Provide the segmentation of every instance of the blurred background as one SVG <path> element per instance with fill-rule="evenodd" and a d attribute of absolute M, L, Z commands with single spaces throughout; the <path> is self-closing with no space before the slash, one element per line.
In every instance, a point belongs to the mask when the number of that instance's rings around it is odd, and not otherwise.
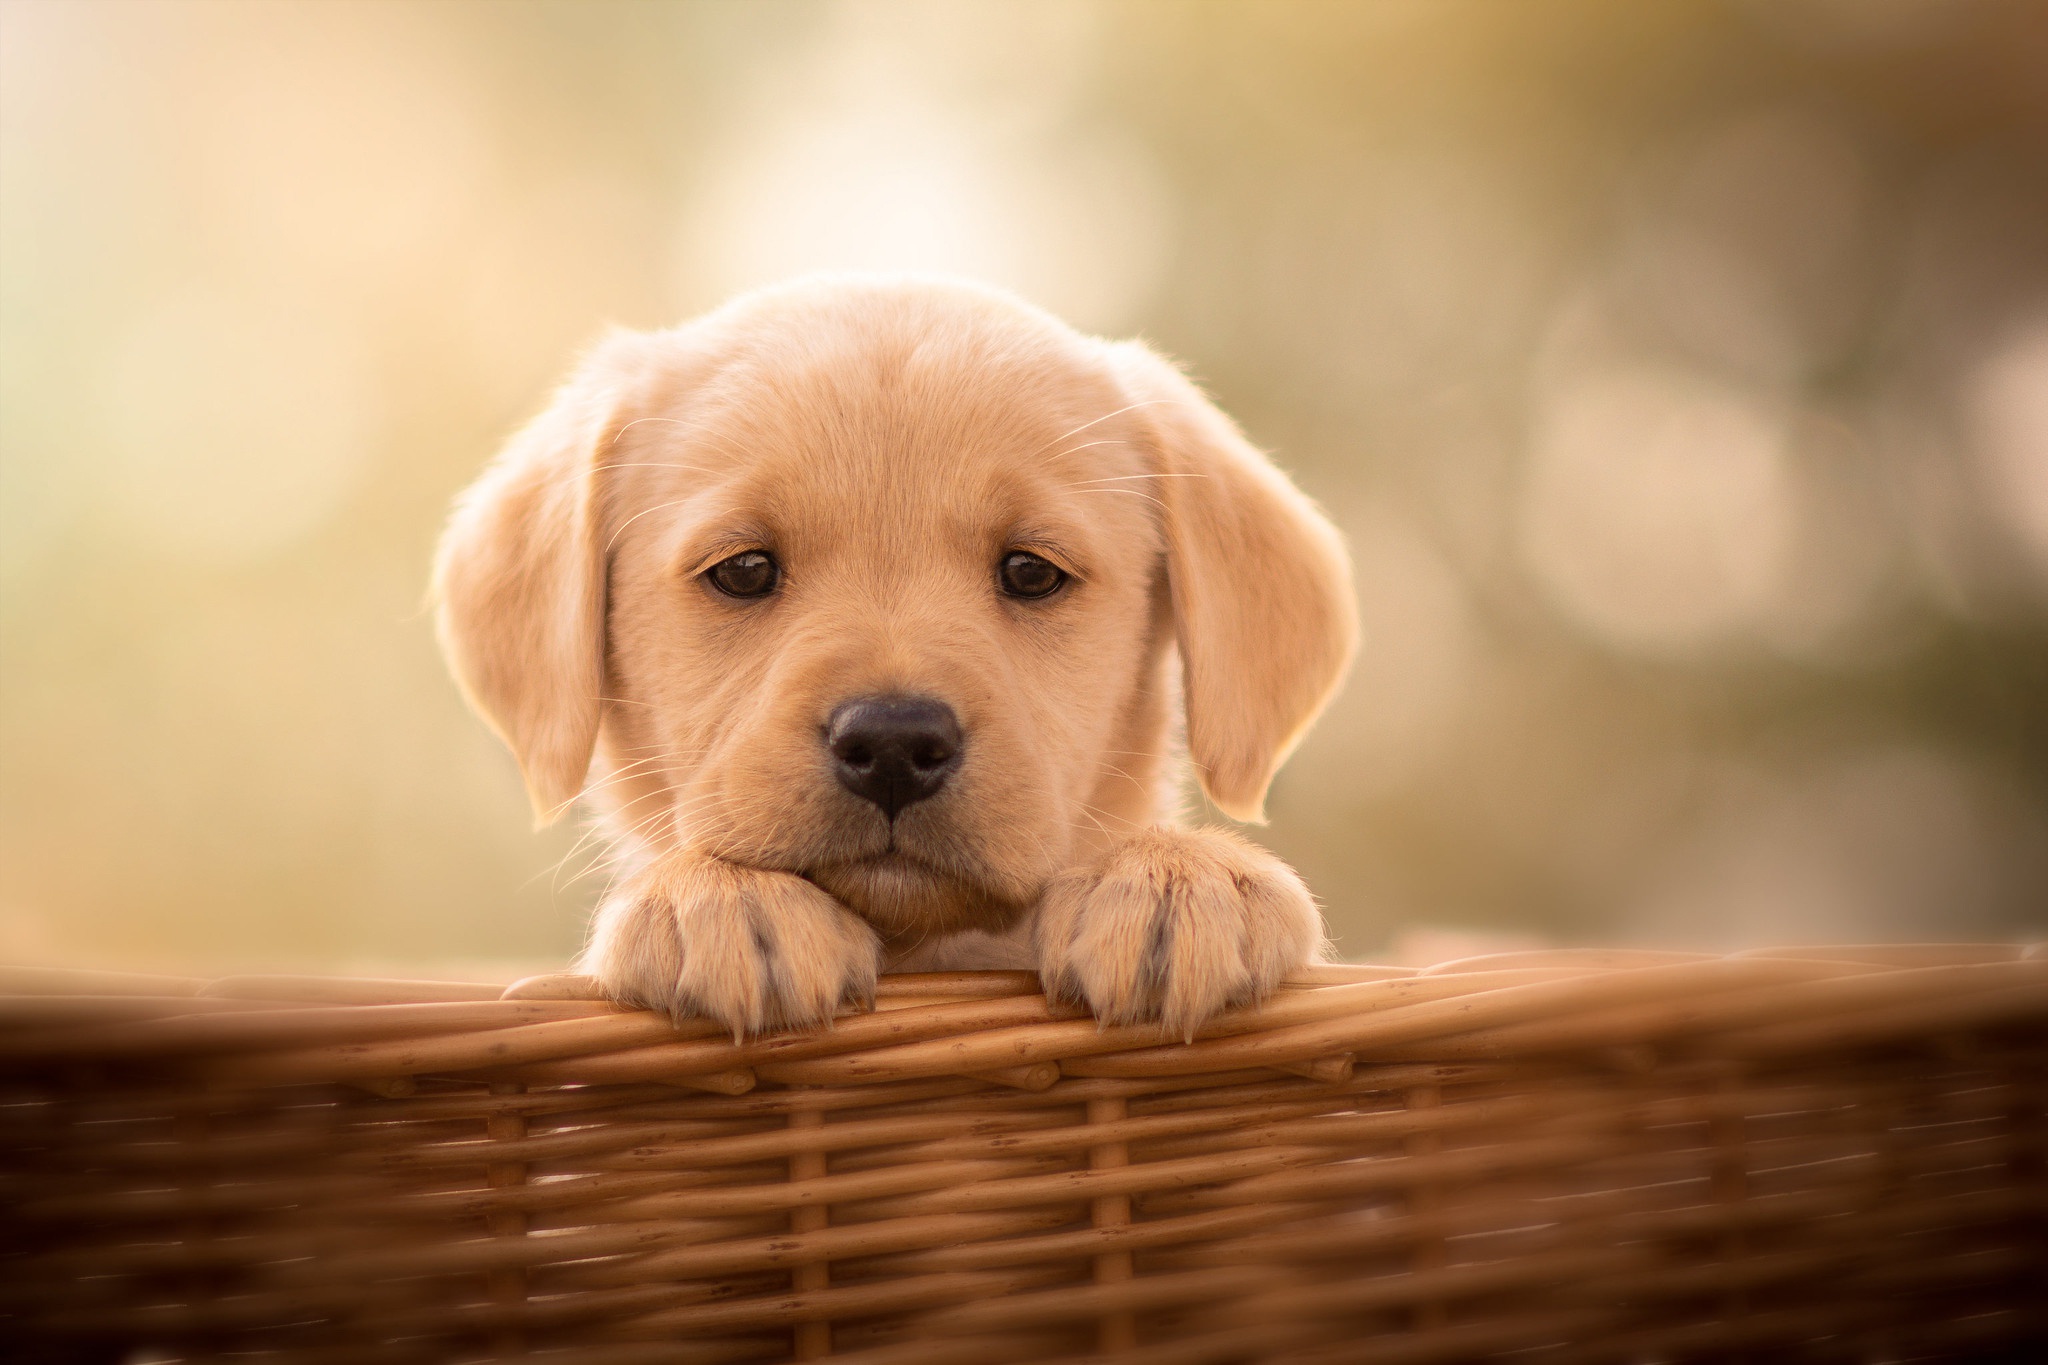
<path fill-rule="evenodd" d="M 664 326 L 752 285 L 823 265 L 957 270 L 1010 286 L 1089 330 L 1144 335 L 1181 358 L 1349 533 L 1368 643 L 1350 686 L 1280 779 L 1264 839 L 1306 873 L 1347 957 L 1456 955 L 1465 938 L 1685 945 L 2042 936 L 2048 907 L 2048 6 L 1963 0 L 1476 0 L 833 3 L 817 0 L 184 3 L 3 0 L 0 31 L 0 960 L 473 971 L 559 963 L 577 947 L 595 887 L 571 828 L 533 835 L 512 762 L 456 698 L 418 604 L 447 502 L 605 325 Z"/>

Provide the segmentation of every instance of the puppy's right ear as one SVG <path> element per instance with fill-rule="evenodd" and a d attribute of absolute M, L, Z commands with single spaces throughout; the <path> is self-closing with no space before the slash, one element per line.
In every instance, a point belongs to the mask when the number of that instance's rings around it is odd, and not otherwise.
<path fill-rule="evenodd" d="M 464 695 L 517 757 L 539 825 L 553 823 L 584 787 L 598 732 L 605 650 L 606 570 L 602 534 L 603 459 L 627 418 L 623 415 L 642 365 L 644 337 L 622 333 L 601 344 L 560 389 L 550 407 L 517 434 L 458 502 L 439 545 L 433 585 L 439 642 Z"/>

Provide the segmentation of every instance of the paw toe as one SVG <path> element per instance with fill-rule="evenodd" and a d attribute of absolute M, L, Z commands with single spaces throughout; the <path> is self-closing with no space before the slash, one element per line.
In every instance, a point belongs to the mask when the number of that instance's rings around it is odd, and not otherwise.
<path fill-rule="evenodd" d="M 1097 870 L 1060 879 L 1048 893 L 1039 916 L 1039 956 L 1048 995 L 1083 999 L 1106 1024 L 1158 1020 L 1170 1032 L 1189 1037 L 1207 1019 L 1230 1006 L 1254 1003 L 1275 987 L 1286 972 L 1308 960 L 1319 937 L 1319 920 L 1312 901 L 1291 870 L 1259 849 L 1221 832 L 1154 831 L 1130 841 Z"/>
<path fill-rule="evenodd" d="M 747 869 L 703 859 L 665 868 L 605 905 L 584 962 L 611 997 L 681 1017 L 709 1017 L 731 1029 L 737 1037 L 777 1028 L 807 1026 L 827 1021 L 849 1000 L 872 1002 L 880 947 L 873 931 L 812 884 L 788 874 Z"/>

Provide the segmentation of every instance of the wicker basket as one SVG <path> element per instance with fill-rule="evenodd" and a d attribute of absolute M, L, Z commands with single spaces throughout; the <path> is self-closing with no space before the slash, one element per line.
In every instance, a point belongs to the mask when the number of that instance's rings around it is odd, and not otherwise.
<path fill-rule="evenodd" d="M 879 1008 L 823 1031 L 746 1042 L 578 998 L 569 978 L 499 1000 L 496 988 L 250 977 L 214 983 L 11 971 L 0 984 L 1 1337 L 17 1360 L 447 1361 L 532 1356 L 606 1364 L 825 1358 L 926 1365 L 1079 1358 L 1118 1362 L 1809 1359 L 2018 1358 L 2048 1343 L 2048 961 L 2036 949 L 1948 947 L 1810 949 L 1721 957 L 1605 951 L 1508 955 L 1429 968 L 1319 967 L 1258 1010 L 1218 1019 L 1191 1044 L 1050 1009 L 1028 973 L 885 977 Z"/>

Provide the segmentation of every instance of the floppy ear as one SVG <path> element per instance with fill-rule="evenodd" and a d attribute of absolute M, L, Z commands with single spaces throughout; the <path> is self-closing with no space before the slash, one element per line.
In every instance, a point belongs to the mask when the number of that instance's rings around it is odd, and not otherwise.
<path fill-rule="evenodd" d="M 1338 687 L 1356 649 L 1358 626 L 1348 558 L 1336 529 L 1175 366 L 1138 342 L 1108 348 L 1141 425 L 1150 430 L 1159 467 L 1154 492 L 1162 507 L 1171 602 L 1182 668 L 1188 749 L 1203 790 L 1219 809 L 1239 820 L 1262 821 L 1264 797 L 1275 772 Z"/>
<path fill-rule="evenodd" d="M 599 346 L 557 393 L 550 407 L 518 433 L 458 502 L 440 542 L 434 578 L 438 638 L 464 696 L 514 753 L 540 825 L 552 823 L 573 803 L 585 783 L 598 731 L 604 662 L 605 579 L 599 456 L 616 436 L 640 338 L 623 334 Z"/>

